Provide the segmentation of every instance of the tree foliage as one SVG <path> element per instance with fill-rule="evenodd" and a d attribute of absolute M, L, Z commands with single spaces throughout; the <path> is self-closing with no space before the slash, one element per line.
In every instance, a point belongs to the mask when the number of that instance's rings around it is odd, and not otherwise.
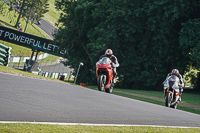
<path fill-rule="evenodd" d="M 183 50 L 183 52 L 186 56 L 184 57 L 187 57 L 187 60 L 193 62 L 193 65 L 197 67 L 199 70 L 200 66 L 200 34 L 200 21 L 197 19 L 189 19 L 188 21 L 182 24 L 183 27 L 180 32 L 179 41 L 181 46 Z"/>
<path fill-rule="evenodd" d="M 179 34 L 179 41 L 181 48 L 182 46 L 183 51 L 182 51 L 185 56 L 185 60 L 186 58 L 189 63 L 190 61 L 190 66 L 188 66 L 189 71 L 190 69 L 196 67 L 194 68 L 199 69 L 200 67 L 200 31 L 200 21 L 197 19 L 189 19 L 189 20 L 182 24 L 182 28 Z M 200 83 L 199 85 L 200 79 L 200 72 L 198 75 L 198 73 L 194 71 L 190 71 L 192 72 L 188 73 L 186 78 L 191 79 L 192 86 L 193 85 L 198 87 L 194 88 L 197 89 L 200 91 Z"/>
<path fill-rule="evenodd" d="M 189 63 L 188 59 L 188 50 L 183 48 L 179 41 L 179 33 L 183 27 L 182 23 L 186 22 L 190 19 L 198 18 L 199 12 L 200 10 L 198 0 L 189 1 L 187 0 L 145 0 L 147 1 L 139 0 L 79 0 L 75 1 L 71 0 L 62 0 L 56 3 L 57 8 L 63 11 L 65 15 L 61 14 L 59 21 L 63 24 L 56 35 L 56 40 L 62 40 L 57 42 L 68 49 L 68 53 L 66 56 L 67 60 L 66 64 L 69 65 L 76 70 L 80 61 L 85 64 L 80 70 L 79 81 L 86 82 L 96 82 L 95 71 L 95 64 L 98 60 L 100 55 L 104 53 L 107 48 L 111 48 L 118 59 L 121 66 L 118 68 L 119 84 L 127 88 L 140 89 L 160 89 L 160 86 L 166 75 L 174 68 L 179 69 L 182 74 L 185 72 L 186 65 Z"/>
<path fill-rule="evenodd" d="M 1 15 L 4 10 L 5 8 L 5 2 L 1 2 L 0 0 L 0 11 Z"/>
<path fill-rule="evenodd" d="M 44 15 L 47 11 L 48 13 L 48 0 L 28 0 L 26 4 L 26 7 L 23 12 L 22 17 L 26 18 L 26 25 L 24 31 L 25 32 L 29 21 L 31 21 L 33 24 L 33 22 L 37 22 L 42 18 L 40 17 L 44 17 Z"/>

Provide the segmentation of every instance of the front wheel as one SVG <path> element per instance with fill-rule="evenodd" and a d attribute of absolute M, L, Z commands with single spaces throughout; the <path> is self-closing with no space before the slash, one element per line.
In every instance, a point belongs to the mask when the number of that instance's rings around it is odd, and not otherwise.
<path fill-rule="evenodd" d="M 98 80 L 98 89 L 99 91 L 103 91 L 104 87 L 104 77 L 101 73 L 101 75 L 99 75 Z"/>
<path fill-rule="evenodd" d="M 171 101 L 171 93 L 168 92 L 166 96 L 165 102 L 165 106 L 168 107 L 170 107 Z"/>
<path fill-rule="evenodd" d="M 176 109 L 177 108 L 177 101 L 176 101 L 176 97 L 174 96 L 174 100 L 173 101 L 174 104 L 169 107 Z M 174 102 L 175 102 L 175 103 Z"/>

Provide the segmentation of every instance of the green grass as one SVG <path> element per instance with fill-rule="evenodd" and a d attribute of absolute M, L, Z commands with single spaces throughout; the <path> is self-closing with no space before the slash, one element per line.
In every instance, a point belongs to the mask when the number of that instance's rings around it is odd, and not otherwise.
<path fill-rule="evenodd" d="M 16 75 L 24 76 L 29 77 L 43 79 L 47 79 L 52 80 L 54 79 L 44 77 L 42 76 L 36 75 L 29 72 L 22 71 L 15 69 L 7 67 L 0 65 L 0 72 L 4 73 L 8 73 Z"/>
<path fill-rule="evenodd" d="M 54 2 L 56 1 L 54 0 L 49 0 L 49 9 L 48 7 L 49 12 L 46 13 L 43 18 L 50 23 L 55 26 L 55 22 L 56 24 L 58 20 L 61 12 L 56 10 L 55 7 Z"/>
<path fill-rule="evenodd" d="M 0 40 L 0 43 L 7 46 L 12 48 L 11 51 L 11 56 L 20 57 L 18 56 L 26 57 L 30 57 L 32 53 L 32 50 L 28 48 L 24 47 L 11 43 L 10 43 Z"/>
<path fill-rule="evenodd" d="M 135 94 L 139 94 L 148 96 L 155 97 L 163 99 L 164 98 L 163 93 L 162 87 L 160 91 L 152 91 L 138 90 L 122 89 L 115 88 L 115 90 L 126 92 L 130 93 L 131 95 L 131 93 Z M 196 93 L 191 93 L 185 92 L 183 91 L 182 97 L 182 101 L 185 102 L 187 102 L 189 104 L 196 105 L 200 106 L 200 97 L 199 99 L 200 94 L 195 92 Z M 186 89 L 185 91 L 187 91 Z"/>
<path fill-rule="evenodd" d="M 23 71 L 16 69 L 11 68 L 0 65 L 0 72 L 5 73 L 13 74 L 16 75 L 28 77 L 42 79 L 51 80 L 60 82 L 64 82 L 63 81 L 56 79 L 51 78 L 38 75 L 28 72 Z M 74 84 L 72 82 L 70 83 L 67 82 L 68 79 L 65 79 L 65 83 L 70 84 Z"/>
<path fill-rule="evenodd" d="M 165 133 L 173 132 L 180 133 L 198 133 L 200 132 L 200 128 L 179 128 L 159 127 L 155 127 L 135 126 L 125 126 L 121 127 L 117 126 L 94 126 L 74 125 L 45 125 L 39 124 L 41 125 L 31 124 L 0 124 L 0 129 L 1 133 L 6 133 L 10 132 L 15 133 L 162 133 L 160 132 Z"/>
<path fill-rule="evenodd" d="M 48 65 L 56 64 L 58 59 L 60 58 L 58 56 L 50 55 L 49 56 L 43 59 L 39 60 L 39 66 Z M 19 62 L 9 62 L 9 65 L 14 65 L 15 67 L 19 65 L 20 66 L 24 66 L 25 62 L 20 62 L 20 65 Z"/>
<path fill-rule="evenodd" d="M 118 88 L 114 88 L 113 92 L 111 93 L 113 94 L 134 99 L 151 103 L 156 104 L 163 106 L 165 106 L 165 104 L 163 90 L 159 91 L 152 91 L 138 90 L 134 90 Z M 200 94 L 196 93 L 193 93 L 183 92 L 182 96 L 182 100 L 180 104 L 178 105 L 177 109 L 187 111 L 193 113 L 200 114 L 200 100 L 199 96 Z M 97 87 L 98 86 L 88 86 L 88 88 L 96 90 L 98 90 Z"/>
<path fill-rule="evenodd" d="M 58 60 L 60 58 L 57 56 L 53 55 L 50 55 L 44 59 L 49 61 L 49 62 Z"/>

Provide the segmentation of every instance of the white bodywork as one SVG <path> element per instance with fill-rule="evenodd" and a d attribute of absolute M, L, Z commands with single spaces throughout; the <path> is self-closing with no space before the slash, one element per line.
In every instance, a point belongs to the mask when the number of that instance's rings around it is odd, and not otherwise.
<path fill-rule="evenodd" d="M 170 76 L 165 80 L 164 87 L 164 92 L 168 87 L 169 89 L 169 81 L 173 81 L 171 80 L 175 81 L 175 82 L 172 87 L 176 92 L 177 94 L 179 92 L 179 88 L 180 82 L 178 77 L 174 75 L 171 76 Z"/>

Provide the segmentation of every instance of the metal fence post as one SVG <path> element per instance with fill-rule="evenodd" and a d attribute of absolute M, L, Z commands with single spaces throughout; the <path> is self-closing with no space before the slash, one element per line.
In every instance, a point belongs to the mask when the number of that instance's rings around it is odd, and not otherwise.
<path fill-rule="evenodd" d="M 74 83 L 75 85 L 77 78 L 79 72 L 80 66 L 83 66 L 84 64 L 80 62 L 77 72 Z"/>

